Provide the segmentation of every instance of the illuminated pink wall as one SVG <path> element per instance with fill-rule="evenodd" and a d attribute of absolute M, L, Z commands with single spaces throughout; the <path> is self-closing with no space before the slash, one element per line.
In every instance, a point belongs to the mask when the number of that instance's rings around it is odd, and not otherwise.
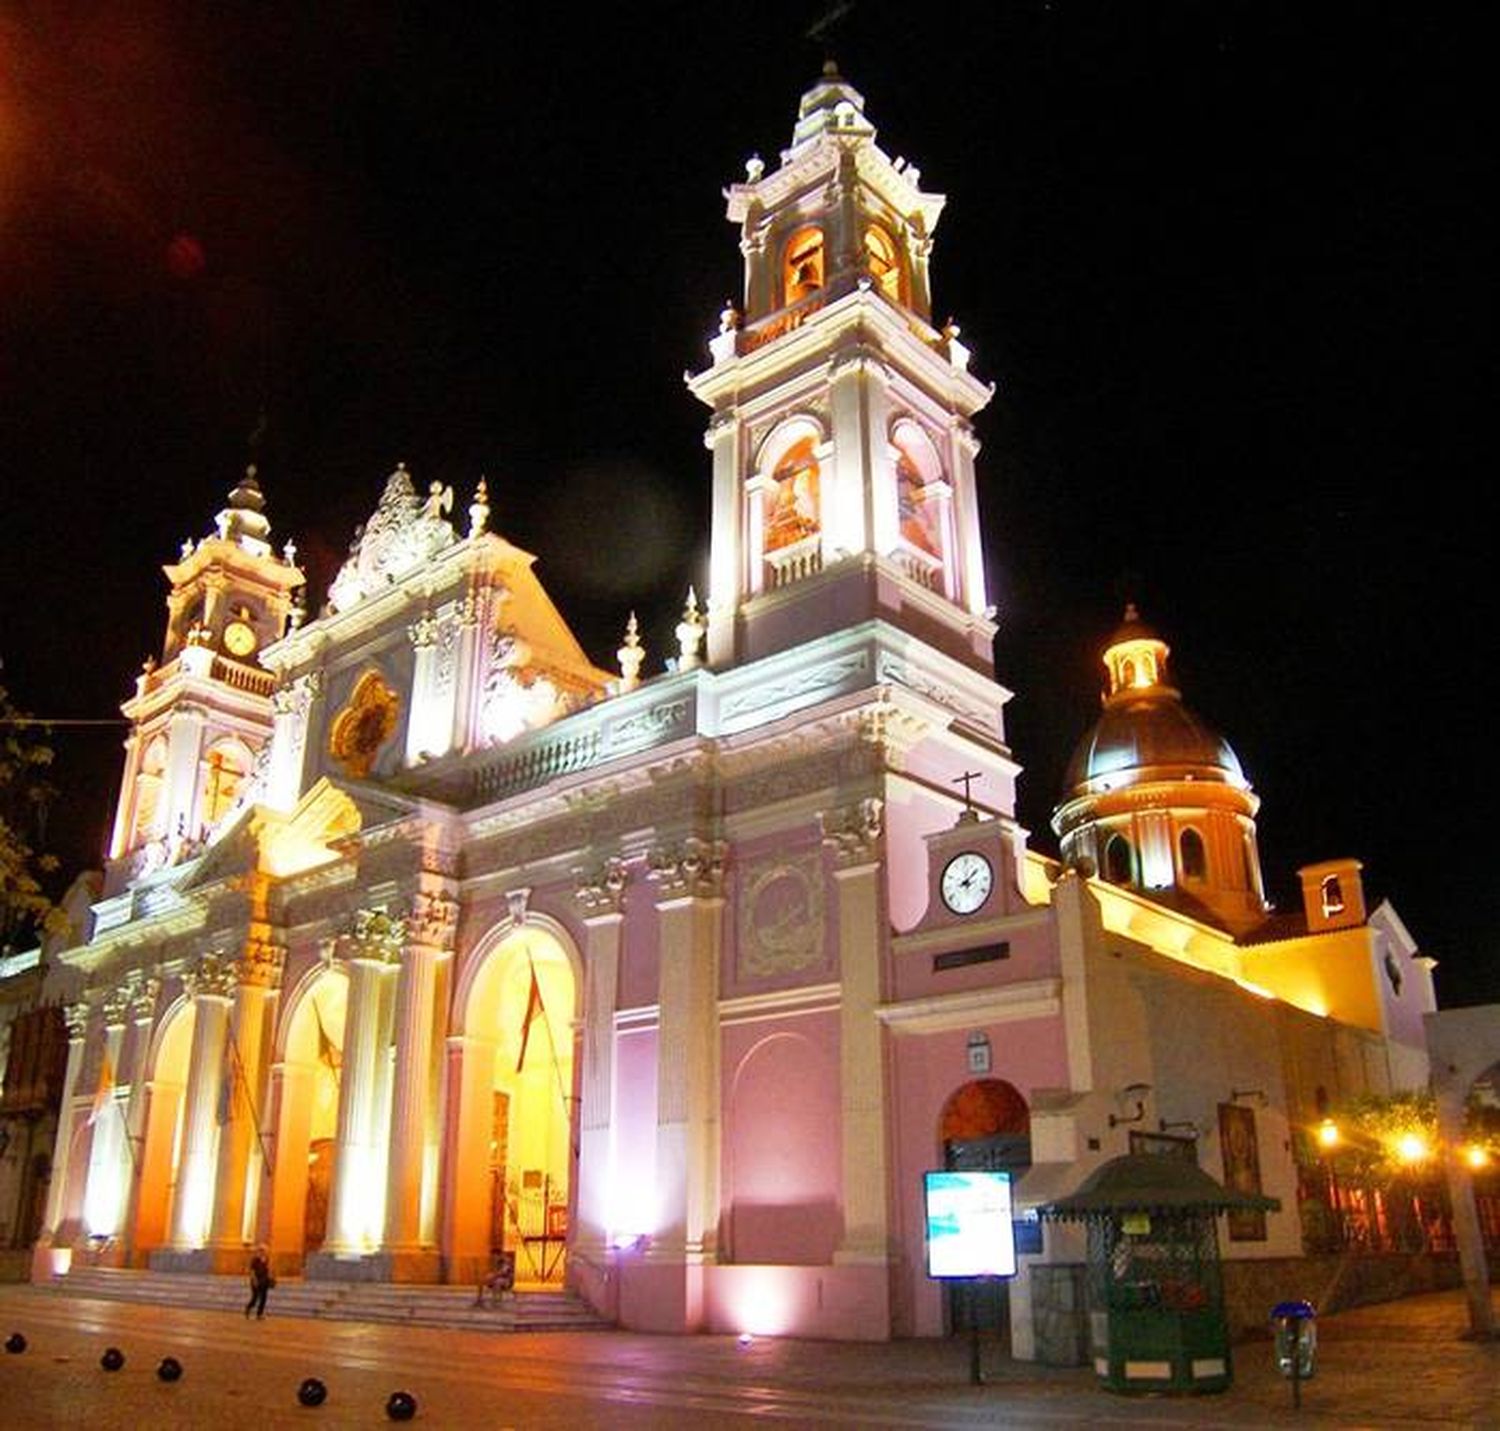
<path fill-rule="evenodd" d="M 728 1259 L 738 1263 L 820 1264 L 830 1262 L 842 1231 L 840 1204 L 839 1050 L 837 1016 L 828 1013 L 789 1020 L 779 1027 L 759 1022 L 726 1027 L 722 1035 L 725 1118 L 721 1236 Z"/>
<path fill-rule="evenodd" d="M 615 1148 L 611 1205 L 612 1219 L 611 1234 L 652 1233 L 656 1226 L 655 1165 L 657 1114 L 657 1033 L 655 1027 L 621 1033 L 617 1038 L 614 1124 Z"/>

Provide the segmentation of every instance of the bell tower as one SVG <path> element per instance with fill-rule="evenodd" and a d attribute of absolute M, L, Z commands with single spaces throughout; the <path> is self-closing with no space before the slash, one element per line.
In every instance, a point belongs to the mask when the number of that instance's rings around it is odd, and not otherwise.
<path fill-rule="evenodd" d="M 993 393 L 972 375 L 955 326 L 933 327 L 929 275 L 932 236 L 945 200 L 921 188 L 919 169 L 880 150 L 861 95 L 830 65 L 802 99 L 790 146 L 772 171 L 756 156 L 747 163 L 745 179 L 726 190 L 729 220 L 740 225 L 744 272 L 742 306 L 727 305 L 710 346 L 711 366 L 688 381 L 691 391 L 713 411 L 705 440 L 713 455 L 713 505 L 708 622 L 709 662 L 716 666 L 744 663 L 870 618 L 889 621 L 986 675 L 992 672 L 992 624 L 981 553 L 974 466 L 978 445 L 970 423 Z"/>
<path fill-rule="evenodd" d="M 170 584 L 167 623 L 160 662 L 148 659 L 131 698 L 120 709 L 132 723 L 111 846 L 106 894 L 113 894 L 140 875 L 193 854 L 245 792 L 271 732 L 274 675 L 259 663 L 259 653 L 301 617 L 293 595 L 305 582 L 290 541 L 279 558 L 271 548 L 263 495 L 253 465 L 231 492 L 210 536 L 183 544 L 178 560 L 162 568 Z"/>

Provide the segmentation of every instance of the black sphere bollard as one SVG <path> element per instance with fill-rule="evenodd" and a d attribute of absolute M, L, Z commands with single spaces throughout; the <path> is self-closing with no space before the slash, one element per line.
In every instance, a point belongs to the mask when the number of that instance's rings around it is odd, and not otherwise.
<path fill-rule="evenodd" d="M 416 1399 L 408 1392 L 399 1390 L 392 1393 L 387 1402 L 386 1411 L 388 1418 L 394 1421 L 409 1421 L 415 1416 L 417 1409 Z"/>
<path fill-rule="evenodd" d="M 7 1353 L 18 1354 L 25 1351 L 27 1347 L 27 1340 L 23 1334 L 17 1331 L 12 1333 L 5 1342 L 5 1349 Z"/>
<path fill-rule="evenodd" d="M 157 1369 L 158 1378 L 164 1382 L 176 1382 L 182 1377 L 183 1373 L 182 1365 L 175 1357 L 167 1356 L 161 1360 Z"/>
<path fill-rule="evenodd" d="M 315 1377 L 307 1377 L 300 1384 L 297 1395 L 300 1404 L 309 1407 L 316 1407 L 323 1404 L 327 1396 L 327 1388 L 323 1381 Z"/>
<path fill-rule="evenodd" d="M 123 1354 L 117 1347 L 108 1347 L 101 1356 L 100 1365 L 107 1372 L 114 1372 L 120 1370 L 126 1361 Z"/>

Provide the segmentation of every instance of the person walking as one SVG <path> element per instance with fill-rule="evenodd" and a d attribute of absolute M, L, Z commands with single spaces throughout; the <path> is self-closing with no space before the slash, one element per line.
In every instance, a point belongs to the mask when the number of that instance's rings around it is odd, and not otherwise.
<path fill-rule="evenodd" d="M 270 1270 L 267 1250 L 263 1244 L 256 1248 L 249 1267 L 250 1297 L 244 1310 L 247 1319 L 254 1308 L 258 1320 L 264 1317 L 268 1292 L 275 1282 Z"/>

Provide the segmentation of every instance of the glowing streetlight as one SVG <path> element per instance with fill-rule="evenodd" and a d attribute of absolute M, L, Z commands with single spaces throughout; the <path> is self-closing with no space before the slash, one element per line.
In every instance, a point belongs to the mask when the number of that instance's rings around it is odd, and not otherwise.
<path fill-rule="evenodd" d="M 1325 1149 L 1331 1149 L 1337 1147 L 1341 1140 L 1340 1130 L 1331 1118 L 1325 1118 L 1320 1124 L 1317 1135 L 1320 1146 Z"/>
<path fill-rule="evenodd" d="M 1412 1131 L 1399 1136 L 1395 1148 L 1396 1154 L 1403 1163 L 1415 1163 L 1425 1160 L 1429 1155 L 1428 1145 L 1422 1137 Z"/>
<path fill-rule="evenodd" d="M 1477 1145 L 1469 1145 L 1465 1150 L 1465 1158 L 1470 1168 L 1476 1170 L 1486 1167 L 1490 1161 L 1490 1155 L 1486 1149 Z"/>

